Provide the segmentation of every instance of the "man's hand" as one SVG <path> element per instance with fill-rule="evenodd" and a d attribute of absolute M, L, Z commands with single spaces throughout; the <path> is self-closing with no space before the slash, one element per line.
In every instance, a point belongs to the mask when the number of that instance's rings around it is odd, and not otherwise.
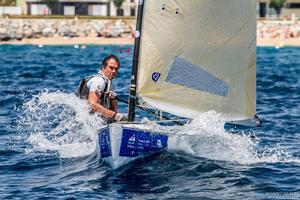
<path fill-rule="evenodd" d="M 112 100 L 116 99 L 117 95 L 117 93 L 113 91 L 109 91 L 108 95 L 110 99 L 114 99 Z"/>
<path fill-rule="evenodd" d="M 126 121 L 127 120 L 125 116 L 124 115 L 120 113 L 116 113 L 116 114 L 113 119 L 118 122 L 122 121 Z"/>

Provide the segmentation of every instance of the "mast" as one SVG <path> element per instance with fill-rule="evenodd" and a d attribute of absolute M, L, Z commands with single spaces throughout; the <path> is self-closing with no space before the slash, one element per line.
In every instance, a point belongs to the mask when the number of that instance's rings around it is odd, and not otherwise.
<path fill-rule="evenodd" d="M 135 120 L 135 116 L 136 98 L 136 90 L 138 67 L 139 62 L 140 46 L 141 33 L 142 25 L 143 12 L 144 6 L 144 1 L 146 0 L 139 0 L 138 5 L 138 9 L 136 26 L 135 39 L 134 47 L 134 51 L 132 67 L 131 81 L 130 88 L 129 97 L 128 116 L 128 121 L 133 121 Z"/>

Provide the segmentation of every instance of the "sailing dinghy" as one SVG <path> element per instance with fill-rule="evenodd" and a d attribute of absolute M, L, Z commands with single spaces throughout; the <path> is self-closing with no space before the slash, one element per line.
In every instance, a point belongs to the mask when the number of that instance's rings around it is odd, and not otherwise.
<path fill-rule="evenodd" d="M 251 119 L 257 122 L 255 117 L 256 111 L 256 0 L 229 0 L 225 1 L 215 0 L 162 0 L 156 1 L 152 0 L 146 1 L 140 0 L 138 4 L 138 11 L 132 73 L 129 98 L 128 122 L 110 124 L 100 129 L 98 134 L 100 155 L 112 168 L 116 169 L 141 156 L 168 149 L 168 133 L 163 131 L 150 128 L 145 124 L 135 121 L 135 109 L 140 100 L 156 109 L 182 118 L 193 119 L 202 113 L 212 110 L 222 114 L 229 122 L 244 122 Z"/>

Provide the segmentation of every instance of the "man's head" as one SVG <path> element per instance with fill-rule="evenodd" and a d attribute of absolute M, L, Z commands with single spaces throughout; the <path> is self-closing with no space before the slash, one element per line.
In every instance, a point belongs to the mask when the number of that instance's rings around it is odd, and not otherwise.
<path fill-rule="evenodd" d="M 115 77 L 118 70 L 120 66 L 120 64 L 118 58 L 114 55 L 110 55 L 103 59 L 101 69 L 102 73 L 109 79 L 111 80 Z"/>

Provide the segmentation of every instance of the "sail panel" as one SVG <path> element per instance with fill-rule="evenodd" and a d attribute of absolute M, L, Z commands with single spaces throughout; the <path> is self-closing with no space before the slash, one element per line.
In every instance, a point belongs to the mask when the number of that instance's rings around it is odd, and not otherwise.
<path fill-rule="evenodd" d="M 214 94 L 221 96 L 226 96 L 228 91 L 228 84 L 202 69 L 201 67 L 193 65 L 193 64 L 183 59 L 176 57 L 167 76 L 166 81 L 167 82 L 180 85 L 184 87 L 191 88 L 197 90 L 206 92 Z"/>
<path fill-rule="evenodd" d="M 140 57 L 138 76 L 138 96 L 148 103 L 157 108 L 178 116 L 193 118 L 203 112 L 214 110 L 224 114 L 228 120 L 237 120 L 250 118 L 254 116 L 256 111 L 256 13 L 256 0 L 229 0 L 225 1 L 213 0 L 165 0 L 153 1 L 145 1 Z"/>

